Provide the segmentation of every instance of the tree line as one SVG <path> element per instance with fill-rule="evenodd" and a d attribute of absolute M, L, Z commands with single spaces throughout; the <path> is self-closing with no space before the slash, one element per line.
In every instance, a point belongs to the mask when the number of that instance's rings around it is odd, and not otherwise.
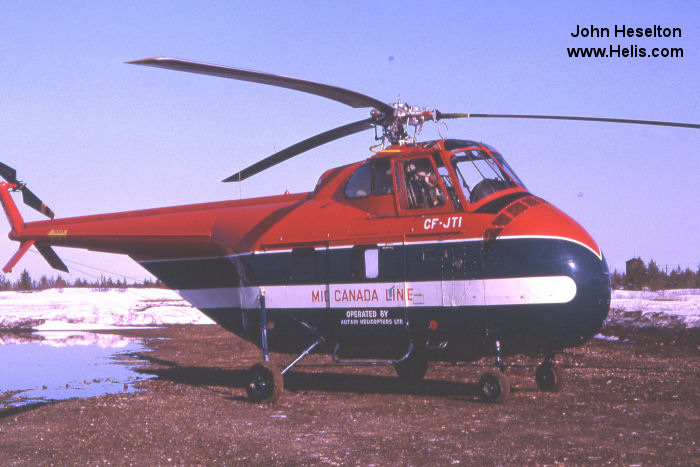
<path fill-rule="evenodd" d="M 73 287 L 98 289 L 102 290 L 113 289 L 138 288 L 165 288 L 164 284 L 158 280 L 154 281 L 149 279 L 145 279 L 141 282 L 127 282 L 126 278 L 116 280 L 110 277 L 106 277 L 102 276 L 92 281 L 89 281 L 83 278 L 77 278 L 72 281 L 67 281 L 61 276 L 56 277 L 43 275 L 37 280 L 33 279 L 27 269 L 23 270 L 18 279 L 14 282 L 8 279 L 2 274 L 0 274 L 0 291 L 8 291 L 12 290 L 21 291 L 41 290 L 57 288 L 66 288 Z"/>
<path fill-rule="evenodd" d="M 621 273 L 615 270 L 611 278 L 612 285 L 613 289 L 644 290 L 689 289 L 700 288 L 700 265 L 694 272 L 689 266 L 684 270 L 679 266 L 671 270 L 660 268 L 654 260 L 650 260 L 646 265 L 640 258 L 635 258 L 636 264 L 627 272 Z"/>
<path fill-rule="evenodd" d="M 700 265 L 695 272 L 689 267 L 683 270 L 678 266 L 670 271 L 660 268 L 654 260 L 645 263 L 638 258 L 637 265 L 627 273 L 615 270 L 611 275 L 611 284 L 614 289 L 641 290 L 687 289 L 700 288 Z M 38 280 L 34 280 L 25 268 L 15 282 L 8 280 L 4 275 L 0 274 L 0 291 L 16 290 L 23 291 L 75 287 L 99 289 L 152 288 L 165 288 L 164 284 L 158 280 L 145 279 L 141 282 L 127 282 L 126 278 L 116 279 L 102 276 L 92 281 L 81 278 L 77 278 L 70 282 L 66 280 L 61 276 L 55 277 L 42 275 Z"/>

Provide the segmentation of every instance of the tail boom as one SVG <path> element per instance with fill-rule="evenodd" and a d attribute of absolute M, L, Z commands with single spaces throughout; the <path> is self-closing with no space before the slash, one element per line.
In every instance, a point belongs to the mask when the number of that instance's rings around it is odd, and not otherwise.
<path fill-rule="evenodd" d="M 127 255 L 137 260 L 157 258 L 215 256 L 228 252 L 225 246 L 213 241 L 211 235 L 212 225 L 218 216 L 232 206 L 230 201 L 204 204 L 85 216 L 31 222 L 24 224 L 21 236 L 12 237 L 19 242 L 33 241 L 41 254 L 55 269 L 59 259 L 51 249 L 52 246 L 85 249 L 94 251 Z"/>

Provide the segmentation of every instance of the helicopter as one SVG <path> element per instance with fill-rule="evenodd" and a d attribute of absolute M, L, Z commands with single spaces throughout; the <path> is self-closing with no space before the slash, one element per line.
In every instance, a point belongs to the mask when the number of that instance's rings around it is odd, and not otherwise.
<path fill-rule="evenodd" d="M 55 270 L 69 271 L 52 246 L 79 248 L 127 255 L 225 329 L 261 348 L 261 360 L 250 368 L 246 390 L 250 401 L 273 402 L 283 393 L 284 375 L 312 351 L 329 355 L 336 364 L 393 364 L 398 378 L 412 383 L 422 380 L 431 362 L 469 362 L 492 357 L 495 365 L 479 377 L 480 396 L 489 403 L 508 399 L 510 386 L 505 358 L 520 354 L 542 358 L 535 372 L 535 383 L 541 391 L 559 391 L 565 375 L 554 361 L 555 353 L 584 344 L 599 331 L 610 309 L 610 274 L 602 250 L 584 228 L 553 205 L 530 192 L 499 151 L 485 143 L 462 139 L 416 140 L 425 123 L 462 118 L 517 118 L 609 122 L 700 129 L 698 124 L 610 118 L 537 115 L 448 113 L 398 102 L 390 104 L 347 89 L 291 77 L 158 56 L 126 63 L 264 84 L 312 94 L 356 108 L 370 108 L 370 117 L 307 138 L 227 177 L 223 182 L 239 182 L 321 145 L 362 131 L 375 130 L 370 158 L 325 171 L 311 192 L 57 219 L 54 214 L 18 177 L 16 170 L 0 162 L 0 200 L 11 227 L 10 239 L 19 242 L 19 249 L 2 270 L 8 273 L 33 245 Z M 21 191 L 24 203 L 51 219 L 25 223 L 11 193 Z M 298 355 L 282 369 L 270 361 L 270 351 Z"/>

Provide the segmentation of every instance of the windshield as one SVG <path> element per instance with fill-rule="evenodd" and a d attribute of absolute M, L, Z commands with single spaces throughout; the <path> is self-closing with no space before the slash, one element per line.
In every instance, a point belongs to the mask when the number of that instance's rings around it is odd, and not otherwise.
<path fill-rule="evenodd" d="M 456 173 L 465 196 L 469 203 L 474 203 L 494 193 L 511 188 L 525 187 L 521 181 L 499 153 L 495 152 L 490 153 L 481 149 L 464 149 L 451 154 L 450 161 Z"/>

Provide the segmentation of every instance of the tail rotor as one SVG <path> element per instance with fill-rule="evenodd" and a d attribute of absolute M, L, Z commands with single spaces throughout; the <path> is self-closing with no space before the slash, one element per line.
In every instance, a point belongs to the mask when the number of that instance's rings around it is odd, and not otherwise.
<path fill-rule="evenodd" d="M 22 182 L 17 179 L 17 174 L 15 169 L 1 162 L 0 163 L 0 175 L 4 179 L 11 185 L 14 185 L 9 188 L 13 191 L 21 191 L 24 203 L 52 220 L 55 216 L 54 212 L 44 203 Z"/>
<path fill-rule="evenodd" d="M 17 179 L 16 170 L 0 162 L 0 176 L 7 182 L 0 182 L 0 200 L 11 227 L 10 238 L 20 242 L 19 249 L 2 269 L 3 273 L 9 273 L 29 249 L 34 246 L 45 260 L 55 269 L 65 272 L 69 272 L 66 266 L 47 242 L 23 237 L 22 233 L 24 226 L 24 222 L 11 196 L 10 191 L 21 191 L 24 203 L 53 220 L 55 214 L 22 182 Z"/>

